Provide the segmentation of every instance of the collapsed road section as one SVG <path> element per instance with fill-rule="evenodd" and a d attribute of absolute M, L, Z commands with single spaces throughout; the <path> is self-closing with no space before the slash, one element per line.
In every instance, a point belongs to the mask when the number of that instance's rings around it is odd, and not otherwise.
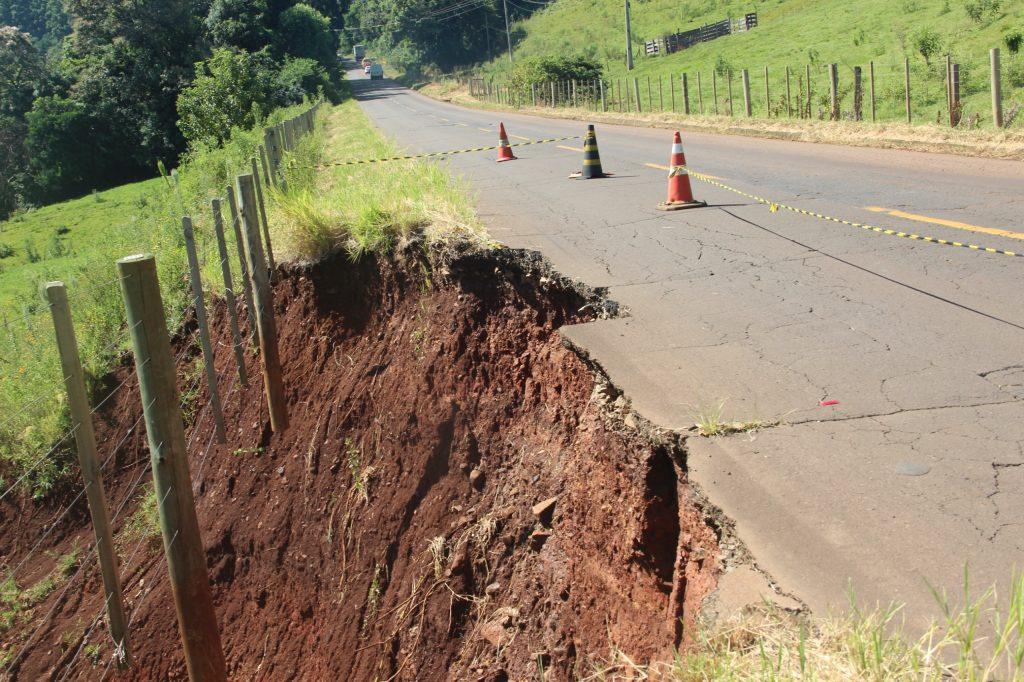
<path fill-rule="evenodd" d="M 687 482 L 684 450 L 677 434 L 652 429 L 596 368 L 563 342 L 557 329 L 615 309 L 599 295 L 560 277 L 533 253 L 501 250 L 445 257 L 408 245 L 393 259 L 366 259 L 354 264 L 338 256 L 310 267 L 279 267 L 275 279 L 275 307 L 291 426 L 272 434 L 258 381 L 237 389 L 224 401 L 229 443 L 213 445 L 213 424 L 200 413 L 189 415 L 190 464 L 207 564 L 229 675 L 245 679 L 529 679 L 543 669 L 553 679 L 572 679 L 621 653 L 636 661 L 666 660 L 693 635 L 702 601 L 715 586 L 720 569 L 718 524 Z M 156 533 L 147 534 L 145 495 L 131 486 L 149 476 L 147 449 L 141 433 L 122 438 L 141 417 L 135 384 L 101 415 L 100 442 L 119 445 L 108 490 L 115 501 L 132 494 L 116 524 L 134 665 L 124 673 L 111 666 L 110 638 L 92 627 L 103 608 L 98 572 L 80 555 L 83 568 L 2 635 L 15 678 L 121 676 L 134 679 L 181 677 L 184 665 L 168 578 Z M 38 506 L 27 500 L 0 509 L 5 531 L 0 550 L 7 564 L 19 562 L 64 499 Z M 26 574 L 37 580 L 51 574 L 53 561 L 90 537 L 85 509 L 65 522 L 46 552 L 35 555 Z M 225 306 L 213 310 L 217 371 L 224 377 L 234 372 Z M 180 391 L 200 368 L 187 328 L 178 337 Z M 131 378 L 127 359 L 110 381 Z M 247 353 L 251 376 L 259 376 L 257 357 Z M 205 404 L 202 386 L 194 403 Z"/>

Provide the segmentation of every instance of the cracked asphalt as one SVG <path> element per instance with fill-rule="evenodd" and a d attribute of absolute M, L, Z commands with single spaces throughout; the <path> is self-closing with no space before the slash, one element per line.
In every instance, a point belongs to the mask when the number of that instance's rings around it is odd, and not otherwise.
<path fill-rule="evenodd" d="M 956 594 L 968 561 L 973 585 L 1004 588 L 1024 553 L 1024 260 L 885 236 L 767 207 L 698 181 L 692 186 L 709 208 L 668 213 L 654 209 L 666 192 L 665 172 L 643 164 L 667 164 L 672 134 L 666 130 L 597 125 L 602 166 L 615 176 L 605 180 L 567 180 L 582 155 L 549 144 L 514 148 L 518 161 L 496 165 L 494 152 L 454 155 L 444 162 L 476 192 L 479 212 L 491 235 L 508 246 L 540 250 L 565 274 L 609 291 L 630 315 L 566 328 L 562 333 L 600 363 L 643 415 L 668 428 L 687 429 L 701 413 L 724 401 L 725 419 L 781 421 L 781 425 L 753 433 L 690 441 L 690 476 L 730 518 L 760 568 L 818 613 L 845 606 L 850 585 L 860 605 L 903 601 L 909 625 L 917 627 L 939 613 L 925 581 Z M 866 210 L 876 206 L 1018 232 L 1024 210 L 1024 163 L 694 133 L 682 129 L 689 166 L 744 191 L 836 217 L 1022 252 L 1020 240 L 910 221 Z M 388 81 L 366 81 L 360 72 L 350 74 L 363 109 L 376 125 L 412 154 L 495 144 L 499 117 L 515 141 L 585 133 L 583 123 L 467 109 L 428 99 Z"/>

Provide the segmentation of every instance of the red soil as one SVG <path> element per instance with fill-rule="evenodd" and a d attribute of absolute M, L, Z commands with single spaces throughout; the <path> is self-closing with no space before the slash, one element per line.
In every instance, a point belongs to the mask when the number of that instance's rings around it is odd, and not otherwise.
<path fill-rule="evenodd" d="M 556 681 L 584 675 L 619 648 L 637 662 L 666 658 L 689 634 L 717 574 L 717 540 L 685 483 L 683 452 L 673 435 L 659 433 L 631 414 L 602 375 L 561 342 L 559 326 L 584 319 L 579 311 L 591 300 L 521 253 L 464 257 L 429 275 L 425 262 L 350 265 L 339 260 L 307 270 L 281 270 L 274 291 L 291 426 L 284 434 L 270 434 L 255 353 L 247 355 L 251 382 L 224 399 L 230 443 L 205 450 L 212 436 L 212 421 L 204 414 L 189 428 L 191 468 L 209 571 L 229 672 L 236 679 L 524 680 L 537 678 L 540 665 Z M 12 656 L 16 679 L 62 678 L 180 679 L 186 676 L 160 541 L 121 542 L 120 553 L 135 666 L 124 674 L 107 667 L 112 646 L 102 624 L 83 639 L 103 603 L 94 563 L 55 590 L 0 639 Z M 37 506 L 26 500 L 0 504 L 0 565 L 17 566 L 70 495 Z M 16 576 L 23 587 L 49 573 L 56 557 L 92 540 L 81 500 L 71 515 Z M 141 424 L 130 433 L 107 470 L 108 494 L 115 508 L 140 477 L 148 478 L 148 452 Z M 112 384 L 131 378 L 110 402 L 98 428 L 104 457 L 140 416 L 138 392 L 127 360 Z M 212 315 L 220 376 L 235 378 L 223 305 Z M 114 526 L 120 530 L 138 502 L 134 494 Z M 555 497 L 554 508 L 534 514 L 532 506 Z"/>

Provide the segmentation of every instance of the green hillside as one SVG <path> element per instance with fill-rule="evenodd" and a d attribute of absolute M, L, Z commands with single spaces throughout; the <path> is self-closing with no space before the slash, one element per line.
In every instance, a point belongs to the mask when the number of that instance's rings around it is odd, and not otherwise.
<path fill-rule="evenodd" d="M 785 67 L 791 68 L 793 97 L 807 65 L 811 65 L 815 112 L 826 102 L 828 63 L 839 63 L 845 110 L 852 107 L 852 67 L 863 66 L 866 92 L 869 62 L 874 62 L 880 119 L 903 117 L 903 58 L 911 57 L 911 91 L 916 120 L 935 120 L 937 109 L 945 107 L 944 74 L 947 51 L 960 66 L 965 115 L 978 114 L 982 125 L 990 120 L 988 85 L 988 54 L 990 47 L 1001 47 L 1006 110 L 1024 100 L 1024 49 L 1015 54 L 1010 47 L 1024 48 L 1014 37 L 1024 33 L 1024 0 L 782 0 L 770 3 L 733 0 L 649 0 L 632 4 L 635 67 L 646 104 L 646 79 L 651 76 L 654 108 L 658 108 L 657 77 L 664 77 L 666 107 L 669 100 L 668 79 L 687 71 L 692 89 L 697 71 L 701 72 L 706 110 L 711 111 L 711 72 L 718 71 L 720 108 L 724 114 L 728 72 L 733 71 L 737 114 L 741 110 L 740 70 L 750 69 L 755 115 L 764 115 L 764 67 L 768 65 L 771 100 L 775 113 L 785 113 Z M 626 75 L 623 3 L 618 0 L 558 0 L 515 25 L 517 57 L 582 54 L 603 63 L 607 79 Z M 748 32 L 730 35 L 668 55 L 644 57 L 643 41 L 728 18 L 736 19 L 751 11 L 758 12 L 759 26 Z M 499 78 L 509 67 L 507 59 L 497 58 L 484 69 Z M 930 52 L 927 62 L 920 48 Z"/>

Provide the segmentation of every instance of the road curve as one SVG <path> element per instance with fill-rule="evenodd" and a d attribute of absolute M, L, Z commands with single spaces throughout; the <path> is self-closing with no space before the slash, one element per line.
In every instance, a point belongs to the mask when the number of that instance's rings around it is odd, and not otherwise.
<path fill-rule="evenodd" d="M 844 603 L 851 583 L 861 604 L 905 602 L 912 627 L 939 614 L 924 581 L 956 591 L 969 561 L 973 585 L 1005 587 L 1024 550 L 1024 259 L 904 239 L 768 207 L 715 186 L 695 181 L 694 190 L 710 207 L 666 214 L 655 209 L 667 190 L 664 166 L 672 140 L 665 130 L 598 125 L 602 165 L 614 178 L 584 181 L 566 179 L 581 164 L 580 141 L 518 147 L 516 161 L 496 165 L 494 151 L 455 155 L 444 162 L 476 192 L 479 211 L 492 237 L 510 246 L 540 250 L 565 274 L 608 290 L 630 315 L 562 330 L 601 363 L 642 414 L 669 428 L 688 428 L 699 414 L 724 401 L 727 419 L 781 421 L 776 427 L 727 437 L 690 440 L 690 477 L 732 518 L 758 565 L 819 613 Z M 1024 163 L 716 135 L 683 131 L 689 166 L 745 192 L 822 214 L 944 239 L 1024 252 Z M 387 80 L 371 82 L 356 72 L 349 74 L 366 115 L 410 154 L 495 145 L 498 115 L 430 100 Z M 583 134 L 582 123 L 508 113 L 500 116 L 515 141 Z"/>

